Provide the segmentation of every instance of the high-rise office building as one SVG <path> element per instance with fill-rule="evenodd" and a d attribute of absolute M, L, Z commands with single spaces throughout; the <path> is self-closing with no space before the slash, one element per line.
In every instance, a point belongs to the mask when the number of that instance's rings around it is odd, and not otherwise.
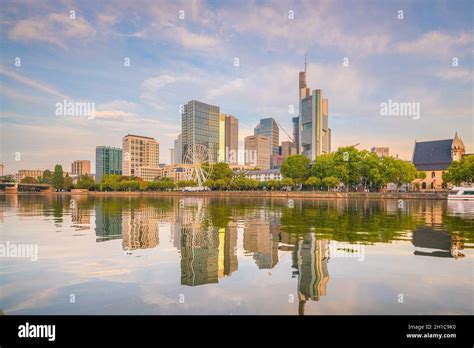
<path fill-rule="evenodd" d="M 265 119 L 260 119 L 260 123 L 255 127 L 254 132 L 254 136 L 261 135 L 268 137 L 270 141 L 269 147 L 270 149 L 270 154 L 279 154 L 279 128 L 274 118 L 267 118 Z"/>
<path fill-rule="evenodd" d="M 303 154 L 313 160 L 319 155 L 330 153 L 331 136 L 331 132 L 328 126 L 328 100 L 322 98 L 322 90 L 316 89 L 311 92 L 306 83 L 306 60 L 305 62 L 305 71 L 299 73 L 299 112 L 300 112 L 298 125 L 299 129 L 299 135 L 298 139 L 299 145 L 299 153 Z"/>
<path fill-rule="evenodd" d="M 79 176 L 83 175 L 87 175 L 91 173 L 91 165 L 89 160 L 76 160 L 72 163 L 71 168 L 71 174 Z"/>
<path fill-rule="evenodd" d="M 138 176 L 147 181 L 152 181 L 158 174 L 159 170 L 159 142 L 154 138 L 129 134 L 122 139 L 122 174 L 125 176 Z"/>
<path fill-rule="evenodd" d="M 299 153 L 299 117 L 294 117 L 292 118 L 293 128 L 293 139 L 297 154 Z"/>
<path fill-rule="evenodd" d="M 122 175 L 122 149 L 113 147 L 105 146 L 96 146 L 96 166 L 95 177 L 97 182 L 100 182 L 103 175 L 115 174 Z"/>
<path fill-rule="evenodd" d="M 218 106 L 210 105 L 194 100 L 193 100 L 184 105 L 182 116 L 182 157 L 186 156 L 186 153 L 196 145 L 202 145 L 206 147 L 208 151 L 208 155 L 209 163 L 215 163 L 218 161 L 219 139 L 219 119 L 220 111 Z"/>
<path fill-rule="evenodd" d="M 172 160 L 173 163 L 171 164 L 182 164 L 182 134 L 179 134 L 177 138 L 177 139 L 174 140 L 174 151 L 173 153 L 174 157 Z"/>
<path fill-rule="evenodd" d="M 221 113 L 219 117 L 219 162 L 224 162 L 232 164 L 237 164 L 238 160 L 238 125 L 239 127 L 238 119 L 234 116 Z"/>
<path fill-rule="evenodd" d="M 255 136 L 247 136 L 245 139 L 245 165 L 259 168 L 260 169 L 270 169 L 270 140 L 268 137 L 261 135 Z"/>

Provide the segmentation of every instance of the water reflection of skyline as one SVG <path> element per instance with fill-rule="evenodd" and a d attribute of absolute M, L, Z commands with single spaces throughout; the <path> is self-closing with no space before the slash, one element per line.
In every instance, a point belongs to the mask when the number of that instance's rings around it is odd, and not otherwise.
<path fill-rule="evenodd" d="M 420 201 L 406 202 L 402 208 L 390 200 L 372 203 L 340 201 L 297 202 L 292 210 L 283 202 L 266 201 L 263 205 L 257 202 L 216 200 L 200 198 L 170 199 L 101 197 L 91 200 L 84 196 L 75 200 L 75 206 L 71 207 L 70 199 L 55 196 L 40 200 L 35 197 L 21 197 L 15 199 L 3 198 L 2 207 L 17 207 L 19 217 L 26 218 L 42 214 L 52 216 L 56 224 L 67 223 L 70 215 L 71 226 L 82 230 L 93 229 L 94 220 L 96 241 L 103 242 L 120 239 L 123 250 L 130 251 L 156 248 L 160 243 L 160 227 L 169 230 L 172 245 L 180 252 L 180 284 L 187 286 L 199 286 L 218 283 L 221 278 L 228 277 L 239 270 L 239 257 L 250 259 L 258 270 L 270 270 L 278 265 L 283 254 L 291 255 L 291 268 L 287 274 L 297 279 L 298 311 L 303 315 L 307 301 L 319 301 L 325 296 L 330 277 L 330 244 L 340 242 L 369 244 L 396 241 L 410 241 L 414 248 L 413 256 L 461 259 L 464 255 L 460 250 L 473 247 L 473 216 L 468 214 L 463 217 L 459 215 L 460 207 L 456 204 L 456 211 L 451 215 L 444 201 Z"/>

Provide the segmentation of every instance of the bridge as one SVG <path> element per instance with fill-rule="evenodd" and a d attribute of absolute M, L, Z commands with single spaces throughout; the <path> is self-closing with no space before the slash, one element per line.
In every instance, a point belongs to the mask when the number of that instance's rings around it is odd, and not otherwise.
<path fill-rule="evenodd" d="M 47 184 L 29 184 L 9 182 L 7 183 L 0 183 L 0 191 L 6 193 L 30 192 L 53 192 L 53 189 L 51 185 Z"/>

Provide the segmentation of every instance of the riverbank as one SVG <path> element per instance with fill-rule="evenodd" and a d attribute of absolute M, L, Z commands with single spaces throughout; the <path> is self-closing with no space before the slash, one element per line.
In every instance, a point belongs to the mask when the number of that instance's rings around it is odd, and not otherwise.
<path fill-rule="evenodd" d="M 87 192 L 22 192 L 17 194 L 28 195 L 78 195 L 101 196 L 146 196 L 169 197 L 235 197 L 258 198 L 306 199 L 414 199 L 437 200 L 446 200 L 449 192 L 412 192 L 408 193 L 394 192 L 336 192 L 304 191 L 292 191 L 288 192 L 284 191 L 218 191 L 190 192 L 172 191 L 128 192 L 104 192 L 91 191 Z"/>

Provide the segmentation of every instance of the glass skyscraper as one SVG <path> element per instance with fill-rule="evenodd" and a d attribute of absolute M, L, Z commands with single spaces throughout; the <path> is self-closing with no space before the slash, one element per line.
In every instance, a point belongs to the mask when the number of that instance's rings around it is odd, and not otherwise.
<path fill-rule="evenodd" d="M 260 135 L 267 136 L 270 140 L 270 154 L 279 154 L 279 128 L 274 118 L 267 118 L 265 119 L 261 119 L 259 124 L 255 127 L 254 132 L 254 136 Z"/>
<path fill-rule="evenodd" d="M 182 116 L 182 153 L 183 159 L 186 155 L 187 151 L 193 147 L 193 145 L 203 145 L 208 149 L 209 155 L 209 163 L 215 163 L 218 161 L 219 141 L 219 119 L 220 111 L 218 106 L 210 105 L 194 100 L 193 100 L 184 105 Z"/>
<path fill-rule="evenodd" d="M 102 175 L 113 174 L 122 174 L 122 150 L 119 148 L 110 147 L 106 146 L 96 146 L 96 181 L 100 183 Z"/>

